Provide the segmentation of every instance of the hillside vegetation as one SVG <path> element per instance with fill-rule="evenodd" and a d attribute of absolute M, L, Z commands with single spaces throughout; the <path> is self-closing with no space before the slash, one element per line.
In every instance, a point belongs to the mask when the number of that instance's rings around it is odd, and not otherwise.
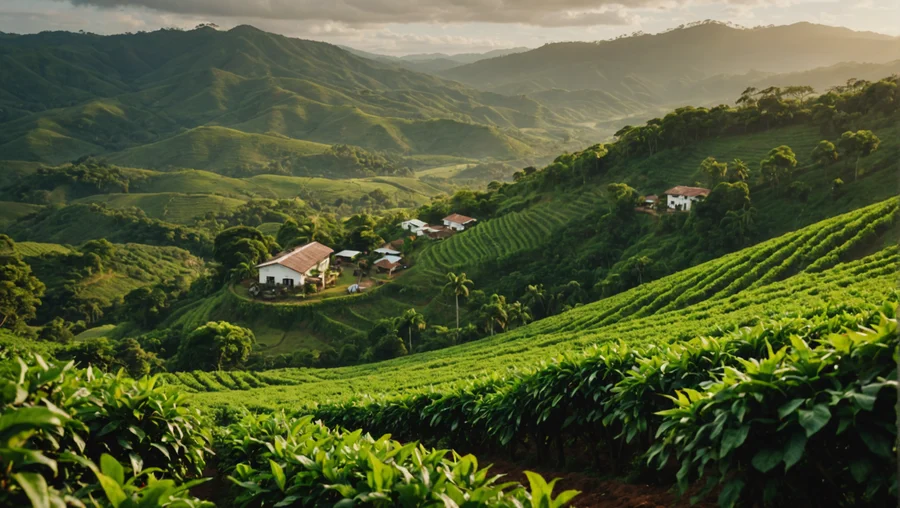
<path fill-rule="evenodd" d="M 900 202 L 896 198 L 769 241 L 604 299 L 499 335 L 437 352 L 428 352 L 376 364 L 325 370 L 294 370 L 266 371 L 267 375 L 281 375 L 290 386 L 249 391 L 197 394 L 197 400 L 205 404 L 235 403 L 270 408 L 306 403 L 350 399 L 360 392 L 377 395 L 452 384 L 463 378 L 492 375 L 509 369 L 535 367 L 558 354 L 575 351 L 597 343 L 620 342 L 630 345 L 676 342 L 704 335 L 721 336 L 725 331 L 755 324 L 762 317 L 802 313 L 819 306 L 878 302 L 890 294 L 900 254 L 896 244 Z M 427 370 L 428 376 L 413 374 Z"/>
<path fill-rule="evenodd" d="M 0 151 L 5 159 L 38 161 L 56 164 L 86 155 L 109 154 L 123 163 L 150 168 L 176 167 L 233 171 L 235 166 L 266 164 L 274 157 L 302 158 L 324 151 L 322 145 L 349 144 L 370 150 L 508 158 L 520 156 L 553 137 L 560 138 L 563 122 L 551 111 L 529 99 L 486 94 L 450 82 L 371 61 L 325 43 L 287 38 L 242 25 L 224 33 L 208 27 L 185 32 L 168 30 L 130 35 L 103 36 L 59 32 L 4 37 L 3 66 L 15 72 L 3 73 L 0 101 Z"/>

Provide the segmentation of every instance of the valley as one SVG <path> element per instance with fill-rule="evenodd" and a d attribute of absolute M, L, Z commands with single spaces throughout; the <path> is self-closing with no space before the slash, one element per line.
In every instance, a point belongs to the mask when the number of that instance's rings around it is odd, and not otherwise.
<path fill-rule="evenodd" d="M 64 32 L 1 35 L 0 74 L 0 367 L 5 394 L 0 402 L 0 505 L 178 506 L 687 506 L 887 506 L 896 496 L 897 273 L 900 266 L 900 38 L 809 23 L 748 28 L 706 21 L 651 34 L 467 53 L 384 54 L 266 32 L 248 25 L 219 30 L 214 24 L 116 35 Z"/>

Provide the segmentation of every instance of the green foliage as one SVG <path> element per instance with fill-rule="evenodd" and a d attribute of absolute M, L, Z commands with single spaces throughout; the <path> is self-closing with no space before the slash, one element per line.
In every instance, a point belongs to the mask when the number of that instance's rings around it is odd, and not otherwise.
<path fill-rule="evenodd" d="M 9 159 L 57 163 L 100 152 L 115 164 L 131 167 L 207 169 L 235 174 L 275 172 L 303 175 L 369 173 L 402 173 L 403 167 L 377 151 L 406 152 L 508 158 L 531 152 L 524 140 L 545 141 L 517 129 L 549 123 L 560 126 L 560 119 L 530 99 L 485 93 L 426 75 L 402 71 L 355 56 L 335 46 L 288 38 L 251 29 L 231 31 L 196 30 L 180 33 L 161 31 L 113 37 L 69 33 L 56 37 L 5 37 L 10 69 L 29 69 L 35 46 L 47 60 L 47 70 L 40 78 L 21 71 L 3 81 L 3 88 L 17 98 L 0 98 L 0 140 Z M 248 56 L 238 63 L 222 57 L 222 51 Z M 156 59 L 144 58 L 147 48 L 153 48 Z M 329 153 L 329 144 L 340 144 L 337 153 Z"/>
<path fill-rule="evenodd" d="M 896 455 L 892 449 L 897 437 L 896 423 L 891 422 L 897 394 L 896 370 L 897 322 L 883 316 L 871 319 L 874 328 L 816 337 L 818 346 L 807 337 L 791 335 L 787 346 L 771 345 L 760 358 L 740 359 L 738 364 L 724 367 L 723 373 L 701 389 L 680 388 L 671 398 L 677 407 L 658 412 L 664 419 L 656 434 L 661 438 L 650 454 L 661 467 L 667 465 L 671 453 L 682 465 L 677 477 L 682 491 L 696 478 L 708 480 L 706 493 L 716 485 L 725 485 L 718 502 L 723 506 L 733 506 L 739 497 L 749 503 L 766 504 L 785 502 L 854 506 L 890 504 L 896 496 Z M 809 481 L 820 485 L 815 489 L 805 488 Z"/>
<path fill-rule="evenodd" d="M 678 481 L 684 489 L 699 476 L 711 476 L 710 490 L 718 483 L 742 481 L 750 493 L 769 503 L 775 495 L 800 501 L 832 500 L 847 506 L 885 501 L 895 494 L 895 457 L 890 449 L 897 435 L 892 408 L 896 405 L 895 353 L 898 343 L 894 300 L 875 307 L 815 310 L 728 333 L 720 338 L 702 337 L 684 344 L 635 347 L 624 343 L 600 345 L 582 355 L 563 356 L 528 373 L 458 386 L 454 389 L 345 404 L 319 405 L 313 413 L 327 422 L 381 433 L 389 429 L 396 435 L 448 440 L 455 445 L 509 449 L 534 443 L 540 452 L 545 443 L 565 443 L 589 435 L 586 445 L 603 444 L 608 455 L 624 464 L 633 459 L 624 443 L 638 444 L 637 451 L 664 468 L 673 456 L 683 462 Z M 805 489 L 811 483 L 832 485 L 829 491 Z M 784 458 L 790 474 L 772 470 Z M 842 474 L 855 466 L 860 474 Z M 794 442 L 799 431 L 803 443 Z M 770 461 L 775 449 L 779 460 Z M 790 468 L 802 460 L 803 467 Z"/>
<path fill-rule="evenodd" d="M 64 364 L 47 363 L 38 355 L 31 362 L 18 359 L 19 371 L 3 371 L 3 395 L 0 401 L 0 450 L 4 463 L 0 481 L 6 488 L 0 491 L 0 503 L 21 506 L 26 497 L 38 506 L 61 500 L 105 499 L 111 506 L 130 506 L 124 499 L 143 500 L 138 506 L 163 506 L 172 503 L 199 503 L 186 493 L 190 483 L 178 488 L 173 480 L 180 481 L 190 474 L 199 474 L 204 466 L 211 438 L 200 422 L 196 412 L 182 407 L 184 396 L 156 386 L 156 378 L 146 378 L 139 381 L 107 374 L 97 376 L 90 370 L 75 370 L 72 363 Z M 169 476 L 170 480 L 158 481 L 152 476 L 159 473 Z M 93 463 L 100 461 L 100 470 Z"/>
<path fill-rule="evenodd" d="M 118 193 L 128 193 L 132 175 L 124 172 L 119 168 L 102 161 L 86 156 L 79 159 L 69 164 L 57 167 L 41 167 L 34 173 L 23 179 L 9 192 L 19 200 L 41 204 L 48 204 L 39 197 L 60 187 L 65 186 L 67 197 L 73 199 L 95 194 Z"/>
<path fill-rule="evenodd" d="M 865 157 L 876 151 L 880 145 L 880 140 L 872 131 L 866 130 L 860 130 L 855 132 L 849 131 L 843 133 L 838 141 L 838 145 L 846 157 L 856 157 L 856 163 L 854 171 L 854 179 L 858 178 L 860 160 Z"/>
<path fill-rule="evenodd" d="M 225 273 L 237 268 L 242 264 L 255 265 L 267 259 L 271 253 L 278 249 L 272 238 L 262 234 L 258 229 L 245 226 L 236 226 L 227 229 L 216 236 L 214 246 L 214 259 L 220 263 Z"/>
<path fill-rule="evenodd" d="M 32 274 L 30 266 L 23 261 L 21 257 L 15 249 L 15 242 L 6 235 L 0 235 L 0 327 L 17 328 L 24 326 L 25 322 L 35 317 L 37 309 L 46 286 Z"/>
<path fill-rule="evenodd" d="M 700 170 L 708 179 L 708 183 L 710 187 L 714 187 L 725 178 L 728 170 L 728 164 L 725 162 L 718 162 L 714 157 L 710 156 L 703 160 L 700 166 Z"/>
<path fill-rule="evenodd" d="M 236 326 L 224 321 L 210 322 L 194 330 L 184 338 L 178 352 L 178 364 L 182 370 L 215 370 L 232 369 L 241 366 L 248 358 L 256 340 L 252 331 L 242 327 Z"/>
<path fill-rule="evenodd" d="M 375 439 L 359 430 L 352 432 L 330 429 L 308 417 L 293 420 L 275 412 L 262 416 L 246 415 L 238 422 L 229 426 L 222 440 L 223 458 L 238 492 L 237 505 L 248 506 L 301 503 L 305 505 L 349 505 L 359 503 L 377 506 L 414 506 L 451 503 L 458 506 L 518 506 L 551 507 L 562 506 L 577 495 L 578 491 L 566 491 L 553 498 L 554 481 L 548 484 L 540 475 L 529 472 L 530 491 L 515 483 L 497 483 L 498 477 L 488 477 L 488 469 L 479 469 L 477 459 L 471 455 L 462 456 L 445 450 L 432 450 L 413 442 L 402 444 L 385 436 Z"/>
<path fill-rule="evenodd" d="M 112 210 L 101 204 L 86 204 L 78 203 L 60 208 L 49 207 L 34 216 L 18 222 L 9 228 L 10 234 L 23 240 L 77 245 L 92 239 L 104 239 L 116 243 L 132 242 L 160 246 L 171 246 L 180 247 L 200 257 L 212 253 L 212 242 L 210 237 L 204 232 L 150 218 L 139 209 Z"/>
<path fill-rule="evenodd" d="M 834 144 L 827 140 L 821 140 L 812 151 L 812 159 L 819 164 L 827 165 L 836 162 L 839 158 L 839 154 Z"/>
<path fill-rule="evenodd" d="M 790 180 L 793 174 L 794 169 L 798 164 L 796 156 L 791 148 L 785 145 L 774 148 L 768 153 L 767 157 L 760 162 L 761 176 L 764 181 L 774 187 L 778 187 L 781 182 Z"/>
<path fill-rule="evenodd" d="M 545 305 L 573 305 L 569 310 L 515 329 L 493 339 L 485 338 L 443 351 L 422 352 L 375 365 L 331 369 L 328 379 L 307 379 L 302 386 L 282 386 L 254 391 L 252 399 L 240 392 L 204 393 L 194 396 L 200 405 L 243 404 L 268 409 L 326 400 L 347 400 L 347 385 L 366 386 L 369 394 L 387 394 L 423 388 L 421 372 L 428 371 L 427 383 L 438 390 L 453 384 L 462 376 L 481 376 L 505 372 L 513 365 L 525 369 L 558 354 L 618 339 L 633 345 L 681 341 L 702 334 L 720 335 L 725 331 L 756 323 L 759 319 L 787 312 L 802 312 L 829 305 L 859 305 L 864 301 L 881 300 L 895 284 L 896 264 L 900 259 L 896 246 L 883 247 L 898 216 L 897 200 L 890 200 L 824 222 L 665 277 L 650 280 L 650 273 L 645 273 L 643 285 L 592 303 L 578 305 L 578 287 L 563 290 L 544 287 L 543 297 L 529 303 L 539 314 Z M 381 293 L 391 285 L 370 294 L 322 306 L 276 306 L 257 304 L 240 311 L 228 306 L 231 315 L 264 316 L 266 324 L 302 315 L 299 311 L 340 317 L 346 301 L 356 301 L 354 309 L 377 316 L 401 314 L 408 306 L 387 307 L 397 293 Z M 452 345 L 455 329 L 443 329 L 430 317 L 427 341 L 443 346 Z M 441 298 L 430 305 L 439 305 L 448 321 L 452 319 L 453 301 Z M 272 373 L 283 379 L 298 371 L 288 370 Z"/>

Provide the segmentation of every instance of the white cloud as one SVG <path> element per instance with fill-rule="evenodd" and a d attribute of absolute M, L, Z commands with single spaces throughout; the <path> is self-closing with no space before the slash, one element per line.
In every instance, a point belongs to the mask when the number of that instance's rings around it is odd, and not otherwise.
<path fill-rule="evenodd" d="M 635 9 L 669 9 L 674 6 L 707 2 L 711 0 L 618 0 L 344 0 L 75 0 L 55 0 L 78 6 L 90 6 L 109 9 L 128 7 L 142 8 L 157 12 L 163 12 L 194 16 L 287 20 L 328 21 L 354 26 L 368 26 L 395 23 L 467 23 L 479 22 L 554 27 L 620 26 L 634 24 L 629 11 Z M 728 0 L 720 3 L 771 3 L 785 0 Z"/>

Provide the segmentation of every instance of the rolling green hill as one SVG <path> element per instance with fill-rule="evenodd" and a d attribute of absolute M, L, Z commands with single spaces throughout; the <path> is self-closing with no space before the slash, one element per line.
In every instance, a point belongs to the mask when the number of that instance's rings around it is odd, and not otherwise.
<path fill-rule="evenodd" d="M 132 35 L 101 36 L 60 32 L 4 37 L 3 66 L 14 71 L 0 76 L 0 103 L 5 113 L 0 119 L 0 148 L 5 158 L 58 163 L 89 154 L 110 154 L 123 163 L 155 168 L 170 166 L 217 170 L 277 156 L 303 157 L 323 151 L 318 144 L 351 144 L 372 150 L 485 157 L 513 158 L 537 149 L 544 142 L 563 136 L 564 121 L 533 100 L 479 92 L 454 83 L 361 58 L 326 43 L 286 38 L 243 26 L 224 32 L 203 28 L 185 32 L 168 30 Z"/>
<path fill-rule="evenodd" d="M 102 194 L 81 199 L 75 202 L 92 203 L 103 203 L 111 208 L 125 208 L 134 207 L 143 211 L 148 217 L 177 224 L 188 225 L 193 224 L 194 220 L 209 213 L 218 214 L 234 210 L 246 201 L 243 200 L 208 194 L 155 193 L 135 193 L 131 194 Z"/>
<path fill-rule="evenodd" d="M 110 254 L 104 257 L 98 266 L 85 267 L 86 257 L 79 249 L 51 243 L 17 242 L 14 248 L 23 255 L 35 274 L 46 286 L 43 303 L 38 310 L 38 322 L 45 322 L 59 315 L 72 322 L 82 319 L 89 323 L 96 322 L 115 307 L 121 304 L 122 299 L 134 289 L 162 284 L 171 284 L 183 290 L 204 271 L 204 262 L 183 249 L 130 243 L 113 245 Z"/>
<path fill-rule="evenodd" d="M 647 153 L 645 141 L 624 134 L 614 145 L 607 145 L 608 156 L 595 172 L 585 174 L 583 158 L 598 147 L 579 153 L 562 155 L 549 166 L 500 189 L 490 198 L 495 210 L 476 227 L 438 243 L 423 242 L 409 258 L 413 266 L 393 282 L 359 297 L 335 298 L 326 304 L 278 305 L 248 300 L 228 290 L 173 318 L 170 325 L 187 329 L 207 320 L 230 318 L 276 339 L 293 330 L 291 344 L 317 344 L 316 348 L 341 345 L 364 337 L 381 318 L 398 316 L 411 307 L 425 313 L 429 323 L 445 325 L 453 321 L 453 305 L 441 292 L 447 272 L 466 272 L 486 294 L 504 294 L 510 302 L 525 297 L 527 285 L 545 284 L 548 297 L 562 302 L 555 311 L 611 296 L 734 251 L 895 196 L 897 160 L 900 150 L 894 113 L 861 116 L 855 123 L 872 129 L 883 140 L 876 152 L 866 158 L 859 179 L 851 176 L 852 160 L 823 165 L 812 161 L 812 149 L 822 138 L 834 137 L 808 118 L 778 126 L 740 124 L 721 134 L 696 137 Z M 744 210 L 753 222 L 743 233 L 729 230 L 728 213 L 719 210 L 710 225 L 700 226 L 698 215 L 669 214 L 663 217 L 646 214 L 619 215 L 608 196 L 607 185 L 624 181 L 642 194 L 658 194 L 675 185 L 708 185 L 699 165 L 709 155 L 731 163 L 735 158 L 745 159 L 752 171 L 744 191 L 752 210 Z M 756 168 L 773 147 L 789 144 L 798 156 L 791 185 L 774 186 L 760 177 Z M 832 181 L 840 175 L 847 180 L 838 193 L 832 188 Z M 687 108 L 676 115 L 706 115 L 706 111 Z M 728 110 L 730 115 L 748 115 L 747 110 Z M 476 321 L 474 317 L 463 317 L 463 324 Z M 862 221 L 852 227 L 864 229 Z"/>
<path fill-rule="evenodd" d="M 280 377 L 297 386 L 199 394 L 193 397 L 203 405 L 238 404 L 267 409 L 351 398 L 362 392 L 375 396 L 451 385 L 463 379 L 537 367 L 553 356 L 609 341 L 621 341 L 633 345 L 681 340 L 751 325 L 763 317 L 806 311 L 818 305 L 850 305 L 856 301 L 877 301 L 888 294 L 900 258 L 892 231 L 898 219 L 898 200 L 893 199 L 812 226 L 658 280 L 612 297 L 539 321 L 504 334 L 437 352 L 425 353 L 381 363 L 337 369 L 268 371 L 266 375 Z"/>
<path fill-rule="evenodd" d="M 287 153 L 300 158 L 324 153 L 330 147 L 327 145 L 287 138 L 246 133 L 236 130 L 219 127 L 200 127 L 155 143 L 143 145 L 110 155 L 107 159 L 118 165 L 151 169 L 166 169 L 173 168 L 232 171 L 245 167 L 265 167 L 269 161 Z"/>

